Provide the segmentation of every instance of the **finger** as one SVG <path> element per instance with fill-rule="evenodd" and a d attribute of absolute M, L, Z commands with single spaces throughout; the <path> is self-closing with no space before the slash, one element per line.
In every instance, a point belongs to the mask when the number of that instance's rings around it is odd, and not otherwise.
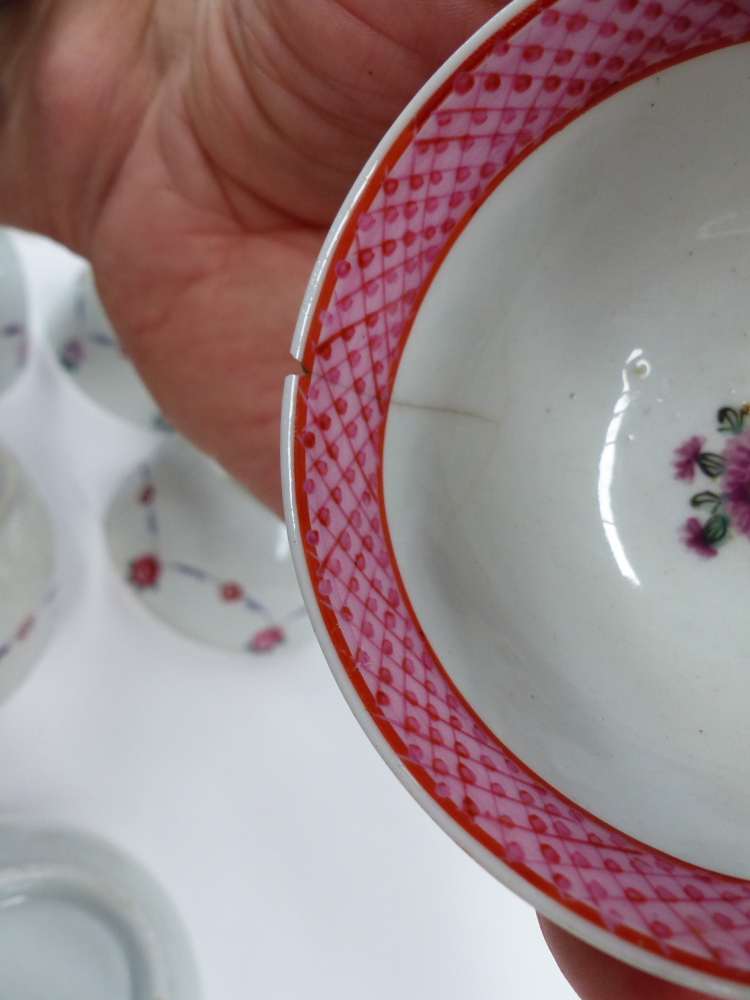
<path fill-rule="evenodd" d="M 202 36 L 206 38 L 202 59 L 196 60 L 188 96 L 188 109 L 203 147 L 211 149 L 213 161 L 228 178 L 242 178 L 242 185 L 281 212 L 303 224 L 328 225 L 373 148 L 413 96 L 453 51 L 505 4 L 505 0 L 329 0 L 228 0 L 226 10 L 212 4 Z M 236 211 L 244 209 L 241 195 L 234 198 Z M 226 144 L 229 134 L 237 141 Z"/>
<path fill-rule="evenodd" d="M 582 1000 L 710 1000 L 710 995 L 692 990 L 660 979 L 626 964 L 594 948 L 563 930 L 540 915 L 539 922 L 546 942 L 565 977 Z"/>
<path fill-rule="evenodd" d="M 294 323 L 318 247 L 276 242 L 214 236 L 191 242 L 189 259 L 170 243 L 171 254 L 142 239 L 139 244 L 143 262 L 126 259 L 121 267 L 109 255 L 95 255 L 95 268 L 102 297 L 128 351 L 171 424 L 212 456 L 277 514 L 282 512 L 279 437 L 281 402 L 285 375 L 299 370 L 289 353 Z M 170 273 L 159 257 L 176 260 L 175 274 Z M 183 278 L 183 266 L 193 260 L 195 268 Z"/>

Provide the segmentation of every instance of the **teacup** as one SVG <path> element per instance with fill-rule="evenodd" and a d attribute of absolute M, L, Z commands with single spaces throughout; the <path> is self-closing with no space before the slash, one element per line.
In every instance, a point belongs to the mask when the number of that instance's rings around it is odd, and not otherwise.
<path fill-rule="evenodd" d="M 747 707 L 750 703 L 750 646 L 743 620 L 750 551 L 750 295 L 749 4 L 709 0 L 563 0 L 531 4 L 515 0 L 454 56 L 404 112 L 366 167 L 330 233 L 301 314 L 293 351 L 307 373 L 288 382 L 285 409 L 288 523 L 302 589 L 324 652 L 357 717 L 387 761 L 431 815 L 477 860 L 558 924 L 623 960 L 688 986 L 750 998 L 750 815 Z"/>

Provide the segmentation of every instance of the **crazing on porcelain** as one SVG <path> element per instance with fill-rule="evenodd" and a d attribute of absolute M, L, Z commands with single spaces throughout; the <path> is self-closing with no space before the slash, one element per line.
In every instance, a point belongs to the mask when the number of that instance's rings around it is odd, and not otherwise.
<path fill-rule="evenodd" d="M 673 461 L 675 479 L 693 483 L 697 471 L 710 481 L 710 488 L 703 489 L 693 495 L 690 501 L 692 507 L 704 513 L 705 521 L 696 516 L 688 518 L 681 528 L 681 537 L 686 546 L 703 558 L 715 558 L 720 547 L 738 534 L 750 537 L 750 427 L 745 427 L 746 418 L 750 412 L 750 403 L 739 408 L 723 407 L 717 411 L 718 432 L 728 435 L 729 439 L 721 451 L 705 450 L 706 438 L 696 434 L 676 449 Z"/>
<path fill-rule="evenodd" d="M 574 919 L 629 943 L 644 952 L 731 983 L 750 985 L 750 882 L 727 877 L 661 854 L 584 812 L 529 770 L 485 727 L 455 689 L 421 629 L 401 580 L 388 535 L 381 478 L 384 430 L 400 356 L 423 297 L 451 245 L 489 194 L 531 151 L 591 106 L 644 77 L 703 53 L 750 40 L 750 3 L 719 0 L 561 0 L 532 4 L 479 44 L 422 106 L 375 167 L 342 226 L 316 290 L 299 355 L 306 373 L 298 382 L 293 443 L 294 503 L 307 570 L 327 634 L 364 708 L 399 761 L 443 814 L 532 888 L 566 909 Z M 739 475 L 746 441 L 741 430 L 725 446 Z M 745 523 L 727 499 L 713 514 L 735 518 L 735 530 Z M 703 445 L 687 444 L 678 461 L 695 464 Z"/>
<path fill-rule="evenodd" d="M 211 593 L 210 599 L 227 604 L 235 604 L 245 607 L 248 612 L 265 620 L 265 626 L 255 631 L 248 639 L 246 650 L 256 654 L 269 653 L 287 641 L 287 627 L 293 621 L 306 615 L 306 609 L 301 607 L 277 620 L 264 604 L 250 595 L 241 582 L 223 580 L 205 569 L 179 560 L 162 558 L 159 552 L 159 527 L 157 511 L 157 489 L 148 467 L 144 471 L 143 485 L 137 497 L 138 504 L 144 509 L 148 533 L 154 543 L 151 551 L 141 553 L 130 561 L 127 573 L 127 581 L 134 589 L 141 591 L 157 589 L 166 574 L 173 573 L 194 581 Z"/>

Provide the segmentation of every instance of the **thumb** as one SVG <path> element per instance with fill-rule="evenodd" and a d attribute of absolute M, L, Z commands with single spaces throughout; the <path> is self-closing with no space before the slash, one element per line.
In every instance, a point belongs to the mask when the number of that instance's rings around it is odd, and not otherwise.
<path fill-rule="evenodd" d="M 571 935 L 543 917 L 538 917 L 544 938 L 563 974 L 582 1000 L 711 1000 L 710 995 L 692 990 L 663 980 L 630 966 L 596 949 Z"/>

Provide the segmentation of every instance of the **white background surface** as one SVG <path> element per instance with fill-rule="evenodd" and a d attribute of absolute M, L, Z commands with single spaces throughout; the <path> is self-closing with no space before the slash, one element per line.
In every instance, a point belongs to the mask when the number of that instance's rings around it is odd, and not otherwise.
<path fill-rule="evenodd" d="M 146 865 L 172 897 L 193 942 L 207 1000 L 569 1000 L 574 997 L 545 947 L 532 910 L 478 867 L 423 813 L 376 754 L 346 706 L 316 645 L 278 654 L 269 661 L 212 651 L 174 633 L 149 614 L 116 576 L 105 549 L 102 518 L 121 479 L 156 445 L 157 437 L 123 423 L 80 395 L 43 346 L 45 322 L 81 264 L 48 241 L 19 235 L 17 242 L 28 276 L 34 344 L 29 366 L 0 403 L 0 434 L 17 453 L 53 510 L 60 542 L 63 601 L 53 641 L 22 687 L 0 706 L 0 818 L 37 818 L 74 824 L 109 838 Z"/>

